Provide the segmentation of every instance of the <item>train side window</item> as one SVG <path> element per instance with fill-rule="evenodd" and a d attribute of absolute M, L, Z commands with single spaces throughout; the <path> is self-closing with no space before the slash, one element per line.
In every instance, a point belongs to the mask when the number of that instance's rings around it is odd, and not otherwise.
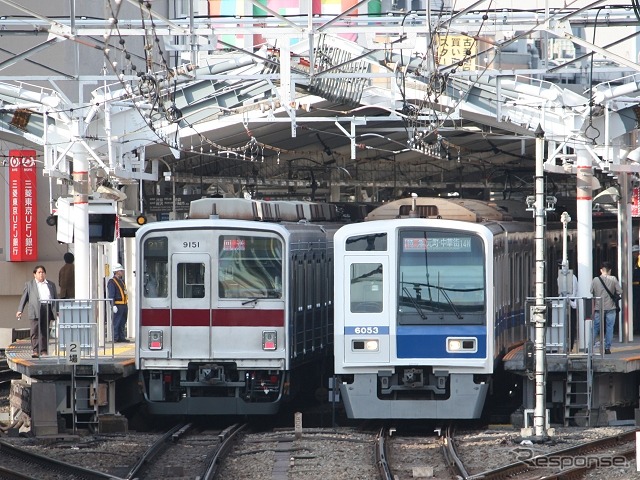
<path fill-rule="evenodd" d="M 509 268 L 508 273 L 509 277 L 508 279 L 509 283 L 509 287 L 508 298 L 514 299 L 515 297 L 516 286 L 515 283 L 515 273 L 516 263 L 513 257 L 509 257 Z"/>
<path fill-rule="evenodd" d="M 325 273 L 323 270 L 323 264 L 321 261 L 322 254 L 317 254 L 319 255 L 314 255 L 313 271 L 315 272 L 314 287 L 315 293 L 314 297 L 315 307 L 317 308 L 321 307 L 322 303 L 323 283 L 323 276 Z"/>
<path fill-rule="evenodd" d="M 304 311 L 305 305 L 304 299 L 305 285 L 305 267 L 304 254 L 294 255 L 295 268 L 293 281 L 294 285 L 295 311 L 300 312 Z"/>
<path fill-rule="evenodd" d="M 379 252 L 383 251 L 387 251 L 387 233 L 373 233 L 368 235 L 353 236 L 346 239 L 345 246 L 345 251 L 375 251 Z"/>
<path fill-rule="evenodd" d="M 204 298 L 205 294 L 204 282 L 205 276 L 205 265 L 202 263 L 179 263 L 177 266 L 177 274 L 178 278 L 177 285 L 177 298 Z"/>
<path fill-rule="evenodd" d="M 168 295 L 168 241 L 167 237 L 153 237 L 145 240 L 143 246 L 143 294 L 145 298 L 166 298 Z"/>
<path fill-rule="evenodd" d="M 379 313 L 383 311 L 383 267 L 381 263 L 353 263 L 350 267 L 350 311 L 353 313 Z"/>

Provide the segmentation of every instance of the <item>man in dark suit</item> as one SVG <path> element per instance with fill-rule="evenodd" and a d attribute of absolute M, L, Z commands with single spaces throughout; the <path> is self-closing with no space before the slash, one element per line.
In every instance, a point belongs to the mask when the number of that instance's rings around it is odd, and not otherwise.
<path fill-rule="evenodd" d="M 74 261 L 74 255 L 68 251 L 64 256 L 65 265 L 59 270 L 59 288 L 60 286 L 59 298 L 64 299 L 71 299 L 75 298 L 75 284 Z"/>
<path fill-rule="evenodd" d="M 36 358 L 42 355 L 47 355 L 49 322 L 55 318 L 57 308 L 55 302 L 47 302 L 57 298 L 56 289 L 55 284 L 46 280 L 46 269 L 43 265 L 38 265 L 33 269 L 34 279 L 27 282 L 25 284 L 22 296 L 20 300 L 16 317 L 20 320 L 26 307 L 28 316 L 31 323 L 30 336 L 33 353 L 32 357 Z"/>

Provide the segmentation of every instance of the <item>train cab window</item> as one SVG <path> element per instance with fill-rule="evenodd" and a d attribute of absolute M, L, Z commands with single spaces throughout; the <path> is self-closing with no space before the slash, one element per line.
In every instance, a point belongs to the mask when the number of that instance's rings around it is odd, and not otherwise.
<path fill-rule="evenodd" d="M 168 295 L 168 241 L 167 237 L 153 237 L 145 240 L 143 246 L 143 294 L 145 298 L 166 298 Z"/>
<path fill-rule="evenodd" d="M 436 229 L 407 229 L 399 232 L 398 257 L 398 283 L 397 288 L 398 322 L 405 325 L 432 323 L 465 324 L 482 324 L 485 320 L 484 312 L 486 311 L 485 258 L 482 238 L 465 232 Z"/>
<path fill-rule="evenodd" d="M 350 311 L 353 313 L 379 313 L 383 311 L 383 266 L 379 263 L 353 263 L 350 267 Z"/>
<path fill-rule="evenodd" d="M 177 266 L 177 273 L 178 277 L 177 282 L 177 294 L 178 298 L 204 298 L 205 294 L 205 280 L 205 265 L 202 263 L 179 263 Z"/>
<path fill-rule="evenodd" d="M 283 275 L 282 268 L 282 261 L 283 249 L 281 240 L 275 237 L 261 236 L 231 235 L 221 235 L 219 241 L 218 288 L 219 298 L 282 298 L 282 281 Z"/>
<path fill-rule="evenodd" d="M 349 237 L 345 243 L 345 251 L 387 251 L 387 233 L 373 233 L 371 234 Z"/>

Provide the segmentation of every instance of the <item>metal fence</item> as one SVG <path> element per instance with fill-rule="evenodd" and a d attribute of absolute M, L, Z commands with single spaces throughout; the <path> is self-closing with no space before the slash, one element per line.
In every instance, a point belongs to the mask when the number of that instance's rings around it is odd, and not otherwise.
<path fill-rule="evenodd" d="M 96 359 L 100 353 L 114 357 L 112 299 L 51 299 L 42 303 L 48 303 L 57 314 L 56 318 L 50 323 L 49 334 L 49 349 L 50 355 L 60 358 L 78 355 L 72 358 L 77 361 L 84 359 Z"/>
<path fill-rule="evenodd" d="M 590 353 L 604 355 L 604 342 L 605 322 L 601 299 L 589 297 L 546 297 L 544 301 L 547 308 L 547 314 L 545 338 L 545 345 L 547 354 L 558 354 L 562 355 Z M 597 338 L 595 332 L 593 319 L 596 311 L 600 312 L 601 323 Z M 528 303 L 530 308 L 536 299 L 528 298 Z M 592 348 L 595 344 L 597 348 Z"/>

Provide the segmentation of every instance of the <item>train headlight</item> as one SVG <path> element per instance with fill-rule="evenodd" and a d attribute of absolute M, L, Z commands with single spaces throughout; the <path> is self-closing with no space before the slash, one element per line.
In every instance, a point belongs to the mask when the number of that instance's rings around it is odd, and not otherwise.
<path fill-rule="evenodd" d="M 271 351 L 276 350 L 277 346 L 277 331 L 262 331 L 262 346 L 263 350 Z"/>
<path fill-rule="evenodd" d="M 379 349 L 379 344 L 378 340 L 367 340 L 365 343 L 365 350 L 370 351 L 378 351 Z"/>
<path fill-rule="evenodd" d="M 355 351 L 362 350 L 371 352 L 374 351 L 379 351 L 379 340 L 375 339 L 369 339 L 365 340 L 352 340 L 352 350 Z"/>
<path fill-rule="evenodd" d="M 448 353 L 477 353 L 477 348 L 478 342 L 476 338 L 472 337 L 465 338 L 447 338 L 446 343 L 446 348 Z"/>
<path fill-rule="evenodd" d="M 148 346 L 149 350 L 161 350 L 163 347 L 163 332 L 156 330 L 150 330 L 148 337 Z"/>

